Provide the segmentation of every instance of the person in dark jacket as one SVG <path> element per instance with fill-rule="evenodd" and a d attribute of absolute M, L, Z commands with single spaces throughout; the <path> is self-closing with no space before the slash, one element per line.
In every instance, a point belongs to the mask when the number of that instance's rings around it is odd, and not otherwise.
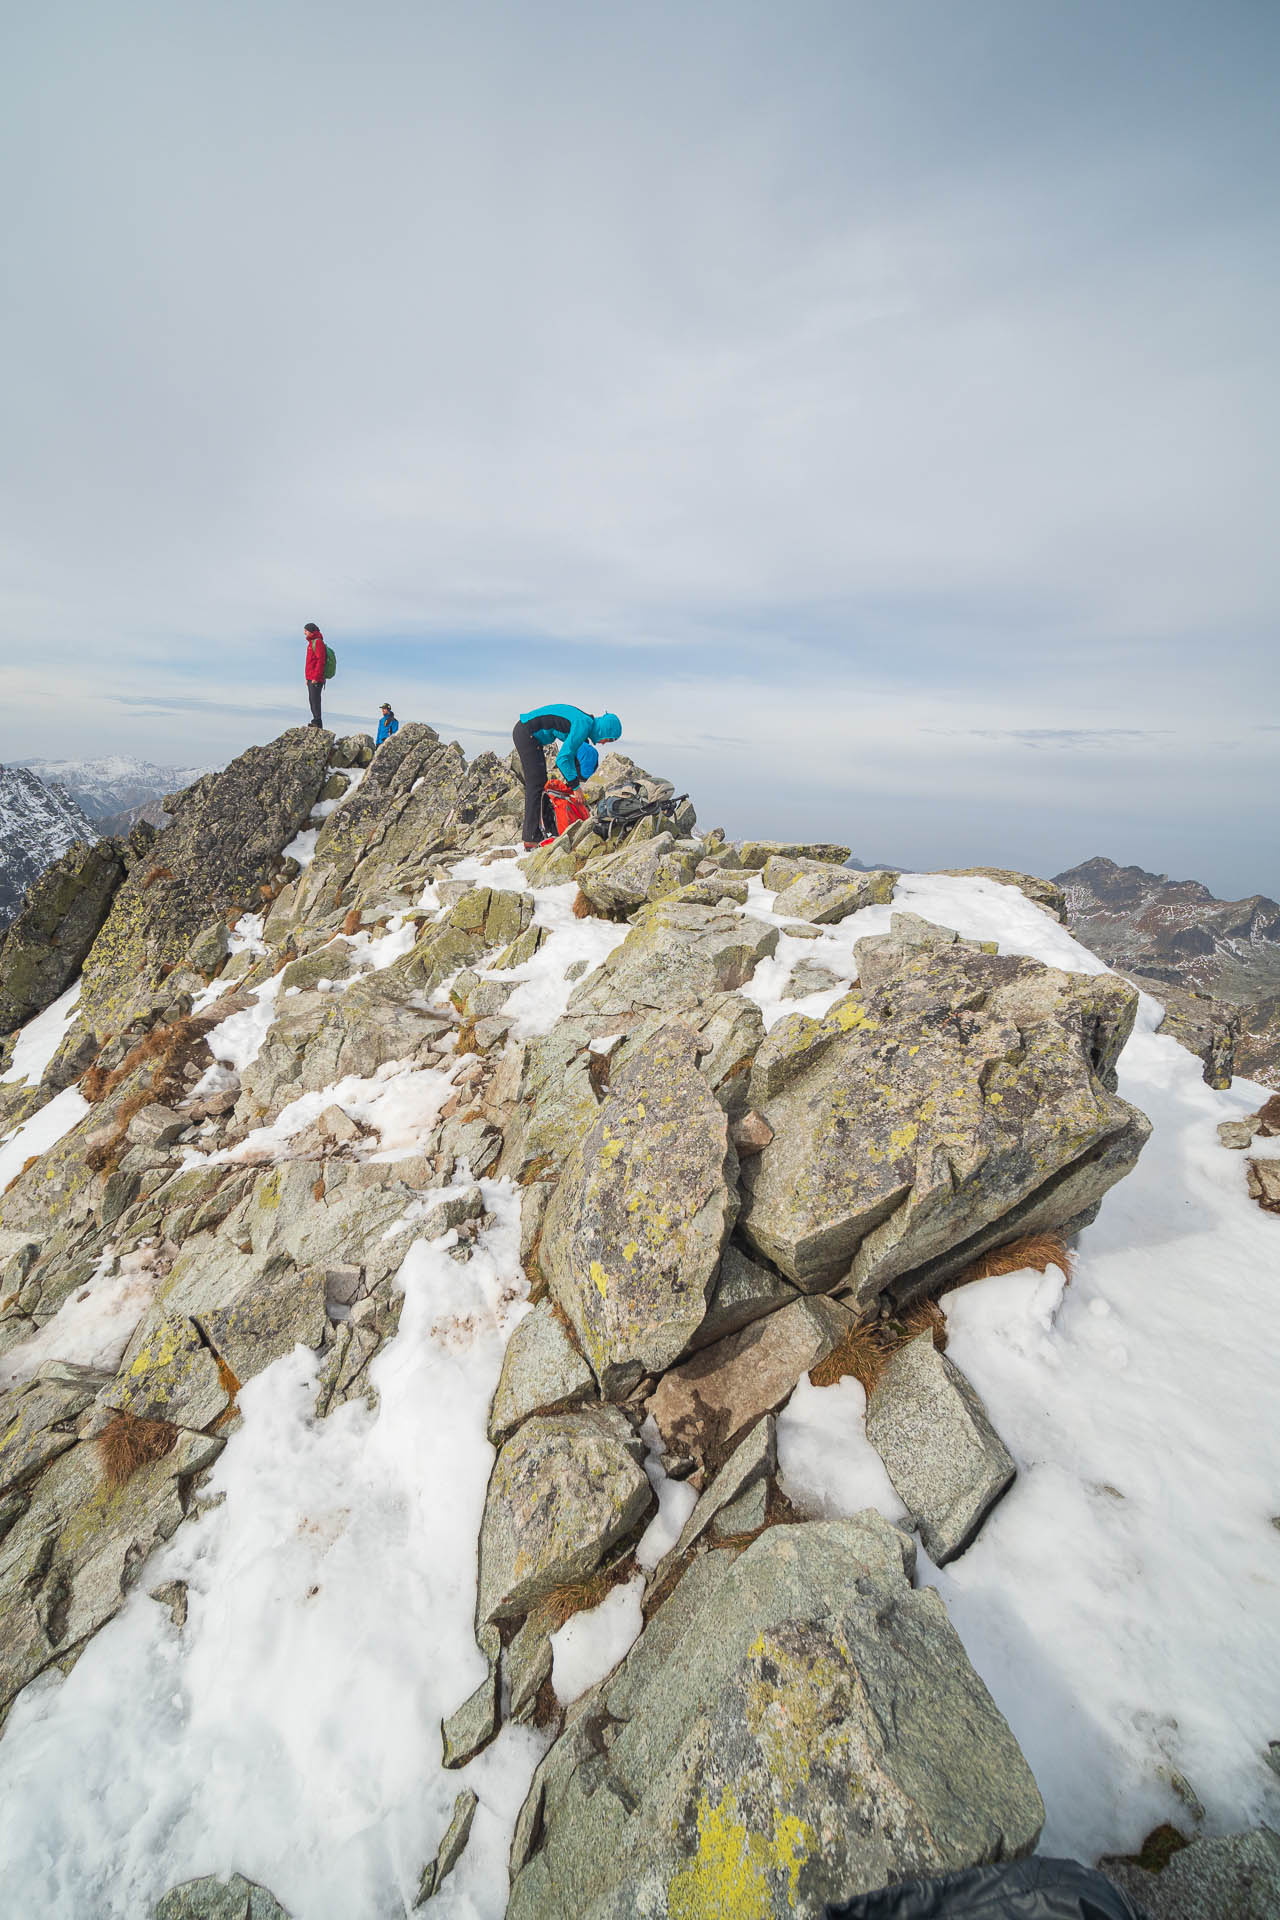
<path fill-rule="evenodd" d="M 608 712 L 596 717 L 568 703 L 549 703 L 522 713 L 512 732 L 520 763 L 525 792 L 523 839 L 526 850 L 542 843 L 544 836 L 542 800 L 546 781 L 545 747 L 557 740 L 562 741 L 555 763 L 558 774 L 573 789 L 589 774 L 579 761 L 579 751 L 586 743 L 599 744 L 616 741 L 623 731 L 618 716 Z"/>
<path fill-rule="evenodd" d="M 305 665 L 305 677 L 311 713 L 310 725 L 318 728 L 322 726 L 321 701 L 327 662 L 327 647 L 320 629 L 313 623 L 307 623 L 304 629 L 307 642 Z"/>
<path fill-rule="evenodd" d="M 376 748 L 398 731 L 398 720 L 394 714 L 389 703 L 384 702 L 381 707 L 380 716 L 375 743 Z"/>

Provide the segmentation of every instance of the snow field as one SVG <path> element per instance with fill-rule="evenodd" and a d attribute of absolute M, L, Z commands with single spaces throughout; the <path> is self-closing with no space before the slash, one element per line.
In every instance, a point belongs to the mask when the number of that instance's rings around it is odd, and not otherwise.
<path fill-rule="evenodd" d="M 93 1274 L 30 1339 L 9 1349 L 0 1360 L 0 1390 L 31 1377 L 44 1361 L 54 1359 L 113 1370 L 118 1366 L 136 1325 L 154 1296 L 157 1280 L 145 1251 L 126 1257 L 113 1277 L 114 1247 L 107 1247 Z"/>
<path fill-rule="evenodd" d="M 20 1031 L 8 1069 L 0 1078 L 0 1084 L 11 1084 L 26 1080 L 31 1087 L 38 1085 L 76 1016 L 81 984 L 78 976 L 74 983 L 42 1013 L 29 1021 Z"/>
<path fill-rule="evenodd" d="M 968 1552 L 939 1571 L 920 1550 L 918 1580 L 937 1586 L 972 1661 L 1019 1739 L 1047 1804 L 1042 1850 L 1091 1860 L 1104 1851 L 1130 1851 L 1163 1819 L 1196 1830 L 1187 1792 L 1204 1806 L 1206 1832 L 1280 1818 L 1280 1783 L 1262 1756 L 1280 1731 L 1280 1535 L 1271 1518 L 1280 1514 L 1280 1350 L 1273 1339 L 1280 1224 L 1246 1197 L 1243 1157 L 1218 1145 L 1216 1123 L 1256 1109 L 1268 1090 L 1239 1079 L 1223 1094 L 1204 1085 L 1199 1060 L 1155 1029 L 1163 1010 L 1145 993 L 1119 1068 L 1119 1092 L 1148 1115 L 1155 1129 L 1135 1169 L 1106 1196 L 1098 1220 L 1081 1235 L 1072 1285 L 1053 1269 L 991 1278 L 943 1296 L 951 1357 L 978 1390 L 1020 1473 Z M 778 1424 L 783 1488 L 811 1510 L 839 1514 L 871 1503 L 885 1511 L 853 1412 L 862 1390 L 850 1380 L 820 1391 L 803 1382 Z M 987 880 L 906 875 L 894 901 L 959 932 L 1081 973 L 1108 969 L 1016 890 Z M 889 907 L 866 909 L 831 931 L 839 941 L 888 928 Z M 1280 1153 L 1280 1141 L 1258 1142 L 1258 1153 Z"/>
<path fill-rule="evenodd" d="M 496 1221 L 465 1266 L 447 1258 L 452 1235 L 406 1254 L 402 1327 L 373 1364 L 382 1406 L 311 1417 L 317 1358 L 298 1349 L 242 1390 L 243 1421 L 214 1470 L 223 1502 L 154 1556 L 121 1615 L 94 1640 L 68 1678 L 48 1677 L 18 1699 L 0 1745 L 0 1852 L 29 1909 L 57 1920 L 134 1915 L 176 1880 L 233 1867 L 267 1883 L 298 1920 L 402 1914 L 465 1783 L 481 1796 L 470 1847 L 433 1908 L 443 1916 L 498 1920 L 506 1903 L 506 1847 L 541 1741 L 516 1728 L 458 1776 L 440 1769 L 438 1727 L 483 1675 L 472 1637 L 476 1540 L 492 1453 L 483 1429 L 506 1337 L 524 1310 L 516 1195 L 505 1183 L 483 1182 Z M 1160 1008 L 1146 996 L 1120 1066 L 1120 1091 L 1153 1119 L 1153 1139 L 1081 1239 L 1074 1281 L 1027 1272 L 984 1281 L 945 1296 L 953 1359 L 973 1382 L 1019 1466 L 1019 1478 L 966 1555 L 941 1571 L 920 1554 L 919 1579 L 939 1588 L 969 1655 L 1022 1744 L 1049 1807 L 1043 1849 L 1083 1857 L 1132 1848 L 1162 1818 L 1192 1824 L 1180 1783 L 1204 1803 L 1208 1831 L 1280 1817 L 1280 1785 L 1261 1754 L 1280 1733 L 1280 1534 L 1270 1521 L 1280 1510 L 1280 1367 L 1272 1328 L 1280 1226 L 1245 1196 L 1243 1156 L 1218 1146 L 1214 1124 L 1254 1109 L 1267 1091 L 1239 1081 L 1224 1095 L 1204 1087 L 1197 1059 L 1154 1031 Z M 808 1512 L 903 1511 L 865 1432 L 862 1388 L 852 1379 L 821 1390 L 802 1380 L 778 1421 L 781 1486 Z M 904 875 L 894 905 L 1055 966 L 1092 974 L 1106 967 L 1017 890 L 986 880 Z M 377 1159 L 414 1151 L 451 1089 L 449 1069 L 390 1068 L 301 1098 L 250 1141 L 269 1159 L 331 1102 L 382 1130 Z M 566 1006 L 573 960 L 599 964 L 627 928 L 573 917 L 574 886 L 536 889 L 536 918 L 552 935 L 532 961 L 509 975 L 517 1038 L 547 1031 Z M 888 930 L 891 907 L 871 907 L 807 941 L 789 936 L 757 877 L 745 911 L 780 925 L 779 952 L 747 983 L 769 1026 L 788 1012 L 822 1013 L 845 989 L 783 1002 L 791 965 L 812 959 L 851 983 L 856 938 Z M 573 1699 L 622 1657 L 639 1629 L 639 1582 L 628 1582 L 555 1635 L 553 1685 Z M 660 1508 L 636 1551 L 647 1572 L 675 1542 L 697 1496 L 649 1460 Z M 209 1038 L 224 1065 L 249 1064 L 275 1015 L 270 981 L 249 1013 L 230 1016 Z M 190 1581 L 192 1614 L 180 1635 L 145 1590 L 171 1577 Z M 458 864 L 455 876 L 494 886 L 526 887 L 516 859 Z M 415 927 L 393 921 L 383 937 L 350 936 L 374 965 Z M 0 1147 L 0 1183 L 33 1151 L 25 1127 Z M 69 1315 L 49 1350 L 80 1336 Z"/>
<path fill-rule="evenodd" d="M 487 1753 L 456 1774 L 440 1766 L 439 1724 L 484 1677 L 474 1640 L 475 1546 L 493 1454 L 484 1434 L 487 1409 L 506 1337 L 523 1310 L 517 1194 L 507 1183 L 481 1182 L 494 1219 L 464 1266 L 447 1256 L 456 1235 L 412 1245 L 399 1274 L 406 1295 L 399 1334 L 372 1363 L 380 1410 L 350 1404 L 320 1422 L 312 1414 L 318 1358 L 298 1347 L 241 1390 L 243 1421 L 214 1469 L 212 1493 L 226 1499 L 156 1554 L 121 1614 L 94 1639 L 69 1677 L 35 1684 L 16 1702 L 0 1747 L 0 1853 L 26 1910 L 52 1920 L 136 1920 L 168 1885 L 199 1874 L 238 1870 L 267 1884 L 298 1920 L 343 1920 L 405 1913 L 464 1785 L 481 1798 L 468 1850 L 432 1910 L 453 1920 L 502 1914 L 511 1828 L 544 1740 L 528 1730 L 507 1728 Z M 145 1590 L 173 1578 L 189 1582 L 190 1614 L 181 1633 Z"/>
<path fill-rule="evenodd" d="M 330 1107 L 336 1105 L 360 1124 L 377 1129 L 379 1139 L 358 1152 L 358 1158 L 381 1161 L 403 1158 L 419 1151 L 454 1088 L 450 1068 L 414 1068 L 402 1062 L 387 1062 L 368 1078 L 350 1076 L 289 1102 L 271 1125 L 257 1128 L 236 1145 L 206 1156 L 189 1147 L 184 1164 L 265 1164 L 287 1155 L 289 1141 Z"/>
<path fill-rule="evenodd" d="M 28 1159 L 44 1153 L 66 1135 L 90 1110 L 89 1104 L 74 1085 L 58 1094 L 0 1141 L 0 1192 L 20 1174 Z"/>

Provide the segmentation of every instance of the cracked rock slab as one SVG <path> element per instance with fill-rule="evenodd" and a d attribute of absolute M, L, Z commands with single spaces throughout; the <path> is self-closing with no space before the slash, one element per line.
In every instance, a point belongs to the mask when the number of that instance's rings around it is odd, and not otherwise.
<path fill-rule="evenodd" d="M 538 1257 L 552 1293 L 568 1317 L 606 1398 L 622 1399 L 645 1373 L 668 1368 L 688 1345 L 706 1315 L 707 1297 L 737 1211 L 736 1156 L 728 1139 L 728 1119 L 696 1067 L 696 1035 L 677 1021 L 662 1028 L 636 1051 L 611 1083 L 609 1096 L 569 1159 L 548 1209 Z"/>
<path fill-rule="evenodd" d="M 226 1881 L 212 1876 L 183 1883 L 167 1892 L 152 1910 L 152 1920 L 290 1920 L 290 1916 L 268 1889 L 235 1873 Z"/>
<path fill-rule="evenodd" d="M 800 1287 L 815 1292 L 846 1284 L 859 1308 L 905 1305 L 940 1286 L 986 1249 L 1031 1231 L 1075 1231 L 1091 1217 L 1108 1189 L 1132 1168 L 1151 1130 L 1147 1118 L 1113 1092 L 1116 1058 L 1132 1027 L 1138 996 L 1116 977 L 1070 974 L 1021 957 L 990 954 L 960 942 L 937 946 L 905 941 L 899 933 L 857 942 L 861 984 L 816 1021 L 794 1013 L 773 1027 L 755 1057 L 748 1099 L 774 1130 L 774 1139 L 742 1170 L 746 1195 L 740 1229 L 746 1240 Z"/>
<path fill-rule="evenodd" d="M 51 1463 L 37 1481 L 30 1505 L 0 1545 L 0 1707 L 5 1706 L 26 1683 L 94 1632 L 116 1613 L 151 1550 L 172 1535 L 184 1515 L 180 1482 L 212 1463 L 222 1449 L 222 1440 L 183 1430 L 166 1456 L 140 1466 L 123 1485 L 113 1485 L 104 1478 L 96 1446 L 83 1442 Z"/>
<path fill-rule="evenodd" d="M 518 1323 L 508 1342 L 489 1417 L 488 1438 L 498 1446 L 526 1419 L 534 1413 L 564 1411 L 596 1396 L 596 1384 L 592 1370 L 570 1336 L 553 1302 L 543 1299 Z"/>
<path fill-rule="evenodd" d="M 905 1343 L 890 1359 L 869 1397 L 866 1416 L 866 1436 L 879 1454 L 895 1488 L 911 1515 L 930 1558 L 939 1566 L 957 1557 L 972 1542 L 992 1508 L 1010 1487 L 1016 1475 L 1016 1465 L 991 1424 L 980 1399 L 958 1368 L 936 1349 L 930 1334 Z"/>
<path fill-rule="evenodd" d="M 843 1520 L 770 1528 L 740 1555 L 715 1549 L 694 1564 L 615 1673 L 594 1691 L 540 1764 L 516 1829 L 509 1920 L 544 1920 L 553 1912 L 609 1920 L 660 1920 L 679 1915 L 750 1915 L 755 1920 L 818 1920 L 825 1905 L 899 1881 L 1030 1854 L 1039 1836 L 1044 1809 L 1026 1760 L 967 1657 L 935 1590 L 911 1588 L 912 1544 L 874 1512 Z"/>
<path fill-rule="evenodd" d="M 801 1296 L 729 1337 L 703 1349 L 663 1376 L 647 1405 L 662 1438 L 668 1470 L 678 1466 L 715 1470 L 750 1425 L 784 1405 L 800 1378 L 829 1354 L 853 1323 L 848 1309 L 828 1298 Z"/>
<path fill-rule="evenodd" d="M 643 1464 L 644 1445 L 616 1408 L 596 1407 L 578 1412 L 532 1416 L 500 1450 L 488 1487 L 480 1535 L 477 1618 L 481 1625 L 525 1614 L 557 1586 L 582 1581 L 595 1571 L 612 1547 L 634 1533 L 656 1504 Z"/>

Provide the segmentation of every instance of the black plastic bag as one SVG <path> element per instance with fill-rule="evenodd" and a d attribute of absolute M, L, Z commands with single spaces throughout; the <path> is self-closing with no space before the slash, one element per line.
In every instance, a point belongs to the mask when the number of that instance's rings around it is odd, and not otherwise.
<path fill-rule="evenodd" d="M 1100 1873 L 1072 1860 L 1035 1857 L 1002 1865 L 975 1868 L 930 1879 L 904 1882 L 824 1908 L 825 1920 L 1148 1920 L 1142 1909 Z"/>

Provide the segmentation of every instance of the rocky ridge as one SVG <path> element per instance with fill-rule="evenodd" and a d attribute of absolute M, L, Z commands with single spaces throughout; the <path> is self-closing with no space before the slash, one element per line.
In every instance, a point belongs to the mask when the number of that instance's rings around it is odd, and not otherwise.
<path fill-rule="evenodd" d="M 1206 1077 L 1214 1087 L 1228 1085 L 1233 1071 L 1280 1087 L 1280 905 L 1262 894 L 1231 902 L 1219 900 L 1200 882 L 1175 880 L 1098 857 L 1055 876 L 1064 891 L 1069 923 L 1104 960 L 1165 1003 L 1171 1032 L 1206 1058 Z"/>
<path fill-rule="evenodd" d="M 803 1377 L 874 1334 L 888 1360 L 869 1406 L 868 1431 L 920 1536 L 938 1563 L 963 1553 L 1011 1482 L 1014 1466 L 971 1386 L 942 1352 L 934 1297 L 983 1255 L 1029 1233 L 1073 1235 L 1138 1160 L 1149 1126 L 1114 1089 L 1138 997 L 1122 980 L 1050 969 L 892 907 L 896 874 L 847 870 L 847 851 L 700 834 L 692 808 L 605 846 L 586 826 L 517 859 L 519 781 L 506 761 L 464 754 L 414 722 L 382 747 L 297 728 L 174 799 L 171 825 L 121 861 L 101 926 L 88 940 L 77 1015 L 20 1111 L 28 1119 L 78 1085 L 85 1109 L 0 1197 L 0 1362 L 13 1374 L 0 1423 L 0 1701 L 5 1707 L 43 1670 L 68 1670 L 142 1573 L 153 1546 L 201 1515 L 206 1472 L 237 1428 L 239 1389 L 299 1343 L 321 1355 L 316 1417 L 375 1394 L 368 1368 L 398 1329 L 404 1221 L 464 1264 L 491 1223 L 495 1182 L 520 1193 L 521 1259 L 534 1305 L 510 1340 L 489 1418 L 495 1456 L 477 1548 L 476 1641 L 488 1675 L 441 1728 L 446 1766 L 463 1766 L 513 1717 L 551 1739 L 514 1833 L 512 1915 L 818 1914 L 828 1898 L 1031 1851 L 1044 1813 L 1028 1766 L 932 1591 L 914 1585 L 914 1541 L 872 1511 L 834 1522 L 796 1514 L 778 1487 L 773 1419 Z M 551 1688 L 552 1636 L 568 1613 L 633 1577 L 643 1579 L 645 1627 L 620 1666 L 566 1707 Z M 747 989 L 779 951 L 781 915 L 790 950 L 868 905 L 885 909 L 888 930 L 856 941 L 856 979 L 814 969 L 796 987 L 802 1004 L 769 1026 Z M 601 932 L 600 955 L 533 1017 L 515 1005 L 555 933 L 540 902 L 560 885 Z M 114 1365 L 57 1358 L 51 1322 L 105 1281 L 136 1302 Z M 651 1566 L 635 1556 L 668 1479 L 693 1493 L 684 1524 Z M 377 1090 L 412 1081 L 424 1104 L 410 1145 L 386 1148 Z M 471 1817 L 460 1796 L 456 1836 L 423 1875 L 432 1893 L 465 1847 Z M 253 1047 L 224 1037 L 257 1010 L 268 1015 Z M 596 786 L 642 771 L 613 755 Z M 273 1911 L 245 1879 L 239 1911 Z"/>

